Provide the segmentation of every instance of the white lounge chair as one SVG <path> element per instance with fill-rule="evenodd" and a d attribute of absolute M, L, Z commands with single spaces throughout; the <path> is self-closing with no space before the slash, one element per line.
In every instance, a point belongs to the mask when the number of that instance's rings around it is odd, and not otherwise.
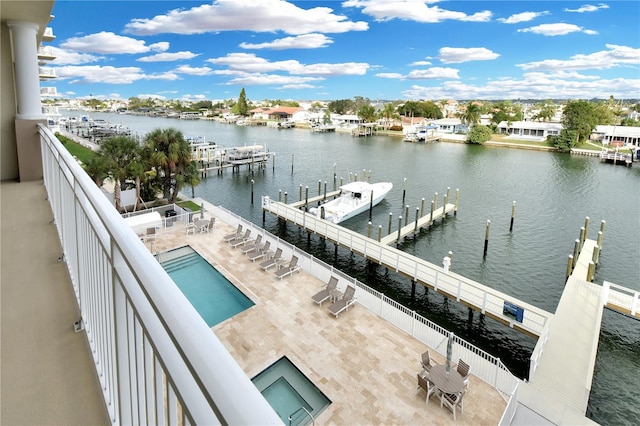
<path fill-rule="evenodd" d="M 348 285 L 342 298 L 332 304 L 328 308 L 329 312 L 333 314 L 336 318 L 342 311 L 347 310 L 350 306 L 356 302 L 355 295 L 355 287 Z"/>
<path fill-rule="evenodd" d="M 270 241 L 267 241 L 263 246 L 261 249 L 252 251 L 252 252 L 247 253 L 250 260 L 253 262 L 264 257 L 270 255 L 268 254 L 273 252 L 270 249 Z"/>
<path fill-rule="evenodd" d="M 241 236 L 242 236 L 242 224 L 238 224 L 236 231 L 230 234 L 225 235 L 223 238 L 225 241 L 229 242 Z"/>
<path fill-rule="evenodd" d="M 293 256 L 291 260 L 288 265 L 288 266 L 282 268 L 275 272 L 276 277 L 282 280 L 285 277 L 292 274 L 293 273 L 298 271 L 301 267 L 297 264 L 298 260 L 297 256 Z"/>
<path fill-rule="evenodd" d="M 242 249 L 241 248 L 242 253 L 246 254 L 255 250 L 259 250 L 263 247 L 262 240 L 262 236 L 260 233 L 253 242 L 247 242 L 244 246 L 243 244 Z"/>
<path fill-rule="evenodd" d="M 337 286 L 338 280 L 336 277 L 332 276 L 329 281 L 324 288 L 315 294 L 311 297 L 314 302 L 319 305 L 322 305 L 323 302 L 331 298 L 332 296 L 331 292 L 335 290 Z"/>
<path fill-rule="evenodd" d="M 282 259 L 282 249 L 278 248 L 276 251 L 274 256 L 262 262 L 260 265 L 261 268 L 266 271 L 272 267 L 276 266 L 281 259 Z"/>
<path fill-rule="evenodd" d="M 251 240 L 250 236 L 250 232 L 251 232 L 248 228 L 243 235 L 233 240 L 229 241 L 230 245 L 234 248 L 244 245 L 246 243 Z"/>

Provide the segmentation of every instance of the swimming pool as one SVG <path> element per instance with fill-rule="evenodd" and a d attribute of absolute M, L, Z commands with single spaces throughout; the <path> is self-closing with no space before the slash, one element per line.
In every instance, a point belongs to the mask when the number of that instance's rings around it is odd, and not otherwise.
<path fill-rule="evenodd" d="M 208 262 L 189 246 L 186 246 L 160 254 L 161 265 L 169 275 L 205 321 L 209 328 L 237 314 L 254 305 L 254 303 Z"/>
<path fill-rule="evenodd" d="M 315 418 L 332 402 L 286 357 L 280 359 L 252 379 L 253 383 L 263 395 L 286 425 L 306 425 L 312 421 L 308 413 Z"/>

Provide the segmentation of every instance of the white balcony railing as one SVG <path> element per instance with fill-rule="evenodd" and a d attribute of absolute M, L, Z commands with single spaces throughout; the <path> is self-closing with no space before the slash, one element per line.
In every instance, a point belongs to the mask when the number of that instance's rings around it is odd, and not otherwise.
<path fill-rule="evenodd" d="M 55 69 L 47 67 L 39 67 L 39 75 L 40 79 L 44 79 L 57 78 L 56 74 Z"/>
<path fill-rule="evenodd" d="M 67 266 L 105 401 L 112 423 L 118 425 L 145 424 L 283 424 L 278 416 L 170 278 L 87 175 L 48 128 L 40 126 L 44 181 Z"/>

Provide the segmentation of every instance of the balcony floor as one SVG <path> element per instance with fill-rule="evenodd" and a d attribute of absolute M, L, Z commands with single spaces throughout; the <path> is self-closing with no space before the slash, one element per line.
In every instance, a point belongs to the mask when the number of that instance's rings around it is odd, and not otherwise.
<path fill-rule="evenodd" d="M 361 306 L 356 305 L 335 318 L 327 311 L 328 301 L 321 308 L 309 299 L 324 283 L 302 271 L 280 281 L 272 272 L 265 272 L 238 249 L 232 248 L 220 238 L 234 229 L 221 222 L 212 234 L 185 235 L 183 226 L 170 233 L 158 236 L 155 242 L 146 244 L 155 253 L 190 244 L 195 249 L 255 302 L 255 306 L 212 328 L 250 379 L 283 356 L 287 356 L 333 403 L 316 419 L 318 424 L 433 424 L 440 425 L 453 423 L 452 414 L 445 408 L 440 408 L 439 399 L 433 397 L 426 406 L 424 392 L 416 393 L 416 373 L 419 369 L 420 354 L 426 350 L 426 346 Z M 465 399 L 464 414 L 457 413 L 457 424 L 480 425 L 497 424 L 507 404 L 495 389 L 473 376 Z M 436 354 L 436 360 L 441 364 L 445 360 Z"/>
<path fill-rule="evenodd" d="M 4 181 L 0 185 L 1 211 L 1 247 L 0 288 L 1 298 L 0 337 L 1 383 L 0 390 L 1 406 L 0 423 L 8 425 L 70 425 L 111 424 L 107 414 L 84 332 L 75 333 L 72 324 L 80 318 L 71 283 L 65 265 L 57 261 L 61 250 L 55 227 L 50 223 L 52 216 L 49 204 L 45 201 L 46 193 L 41 181 L 21 183 Z"/>

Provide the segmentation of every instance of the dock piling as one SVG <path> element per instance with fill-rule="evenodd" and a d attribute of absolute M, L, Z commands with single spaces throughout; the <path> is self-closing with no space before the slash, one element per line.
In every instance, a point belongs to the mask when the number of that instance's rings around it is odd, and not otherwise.
<path fill-rule="evenodd" d="M 585 239 L 586 231 L 584 227 L 581 227 L 580 230 L 580 238 L 579 236 L 580 242 L 580 250 L 581 250 L 583 245 L 585 241 Z"/>
<path fill-rule="evenodd" d="M 438 197 L 438 193 L 436 192 L 435 191 L 434 198 L 434 209 L 437 209 L 438 203 L 437 201 Z"/>
<path fill-rule="evenodd" d="M 595 274 L 595 263 L 592 261 L 590 261 L 588 265 L 587 274 L 587 281 L 592 282 L 594 282 L 593 281 Z"/>
<path fill-rule="evenodd" d="M 566 277 L 565 280 L 567 280 L 570 276 L 572 272 L 573 268 L 573 263 L 574 257 L 573 255 L 569 255 L 568 257 L 566 273 Z"/>
<path fill-rule="evenodd" d="M 380 242 L 382 238 L 382 225 L 379 225 L 378 228 L 378 242 Z"/>
<path fill-rule="evenodd" d="M 305 191 L 305 211 L 308 211 L 308 196 L 309 188 L 310 187 L 306 186 Z"/>
<path fill-rule="evenodd" d="M 318 182 L 318 196 L 322 194 L 321 188 L 322 186 L 322 182 L 320 179 Z"/>
<path fill-rule="evenodd" d="M 391 212 L 389 213 L 388 230 L 387 235 L 391 234 L 391 230 L 392 224 L 393 213 Z"/>
<path fill-rule="evenodd" d="M 326 199 L 327 189 L 327 181 L 324 181 L 324 188 L 323 201 L 327 200 Z"/>
<path fill-rule="evenodd" d="M 576 239 L 574 245 L 573 257 L 577 260 L 580 252 L 580 245 L 581 243 L 579 239 Z"/>
<path fill-rule="evenodd" d="M 255 180 L 251 179 L 251 203 L 253 206 L 254 202 L 254 181 Z"/>
<path fill-rule="evenodd" d="M 456 189 L 456 193 L 454 209 L 454 216 L 458 215 L 457 214 L 459 198 L 459 189 Z"/>
<path fill-rule="evenodd" d="M 516 201 L 513 201 L 512 206 L 511 216 L 510 225 L 509 231 L 512 232 L 513 228 L 514 218 L 515 217 Z"/>
<path fill-rule="evenodd" d="M 373 200 L 374 196 L 373 190 L 372 189 L 370 196 L 369 213 L 369 221 L 373 220 L 372 219 Z"/>
<path fill-rule="evenodd" d="M 586 240 L 588 237 L 588 229 L 590 221 L 590 220 L 589 216 L 586 216 L 585 219 L 585 225 L 584 223 L 585 232 L 584 239 Z"/>
<path fill-rule="evenodd" d="M 417 234 L 418 230 L 418 222 L 420 215 L 420 208 L 416 207 L 416 216 L 414 230 L 414 234 Z"/>
<path fill-rule="evenodd" d="M 409 205 L 406 205 L 405 208 L 405 226 L 408 225 L 409 211 Z"/>
<path fill-rule="evenodd" d="M 488 247 L 489 236 L 490 232 L 490 227 L 491 221 L 488 219 L 486 222 L 486 231 L 485 236 L 484 249 L 483 256 L 487 257 L 486 256 Z"/>
<path fill-rule="evenodd" d="M 403 205 L 405 200 L 406 194 L 406 183 L 407 179 L 406 176 L 403 180 L 403 195 L 402 199 Z"/>
<path fill-rule="evenodd" d="M 401 243 L 400 242 L 401 236 L 402 220 L 402 216 L 399 216 L 398 221 L 398 227 L 397 244 Z"/>
<path fill-rule="evenodd" d="M 281 202 L 282 196 L 282 190 L 279 190 L 278 193 L 278 202 Z"/>
<path fill-rule="evenodd" d="M 294 170 L 294 154 L 292 154 L 291 163 L 291 173 L 293 176 Z"/>
<path fill-rule="evenodd" d="M 284 203 L 287 204 L 288 193 L 285 191 L 284 196 Z"/>
<path fill-rule="evenodd" d="M 425 199 L 424 196 L 421 200 L 421 203 L 420 216 L 424 216 Z"/>
<path fill-rule="evenodd" d="M 303 186 L 304 185 L 300 184 L 299 189 L 299 201 L 302 201 L 302 192 Z"/>
<path fill-rule="evenodd" d="M 600 247 L 596 245 L 594 248 L 594 249 L 592 257 L 593 262 L 597 265 L 599 263 Z"/>
<path fill-rule="evenodd" d="M 368 222 L 368 226 L 367 237 L 370 238 L 371 238 L 372 230 L 372 222 L 370 221 Z"/>
<path fill-rule="evenodd" d="M 433 223 L 433 219 L 435 204 L 435 203 L 432 199 L 431 204 L 430 214 L 429 221 L 429 227 L 430 229 Z"/>

